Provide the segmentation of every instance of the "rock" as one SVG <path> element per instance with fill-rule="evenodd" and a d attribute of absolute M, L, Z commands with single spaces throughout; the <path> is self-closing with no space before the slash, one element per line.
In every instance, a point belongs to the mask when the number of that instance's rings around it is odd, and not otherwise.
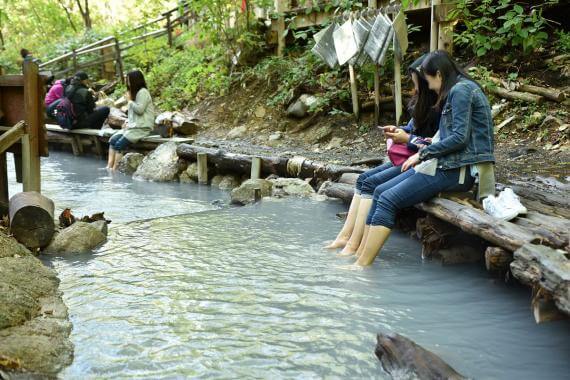
<path fill-rule="evenodd" d="M 186 171 L 183 171 L 179 176 L 179 182 L 182 183 L 195 183 L 196 181 L 191 178 L 190 177 Z"/>
<path fill-rule="evenodd" d="M 255 112 L 254 110 L 254 115 L 258 118 L 264 118 L 266 114 L 266 111 L 264 107 L 260 105 L 261 106 L 256 107 Z"/>
<path fill-rule="evenodd" d="M 219 189 L 224 190 L 232 190 L 235 188 L 240 186 L 240 180 L 238 177 L 231 175 L 225 175 L 218 185 Z"/>
<path fill-rule="evenodd" d="M 177 144 L 174 142 L 168 142 L 160 145 L 152 152 L 144 158 L 142 162 L 134 174 L 135 179 L 136 178 L 159 182 L 164 182 L 177 180 L 179 169 L 178 157 L 176 153 Z"/>
<path fill-rule="evenodd" d="M 229 131 L 227 135 L 225 136 L 229 139 L 236 139 L 241 137 L 244 136 L 247 130 L 247 128 L 245 125 L 241 125 L 243 126 L 236 127 Z"/>
<path fill-rule="evenodd" d="M 281 132 L 277 132 L 270 135 L 268 140 L 271 141 L 276 141 L 281 139 L 282 138 L 282 134 Z"/>
<path fill-rule="evenodd" d="M 13 238 L 9 237 L 0 231 L 0 258 L 17 256 L 24 256 L 31 255 L 31 251 L 30 251 L 23 245 L 18 242 Z"/>
<path fill-rule="evenodd" d="M 558 118 L 551 115 L 549 115 L 545 117 L 540 126 L 541 129 L 548 128 L 548 129 L 553 128 L 559 129 L 563 124 L 564 126 L 564 122 Z"/>
<path fill-rule="evenodd" d="M 537 111 L 532 114 L 528 119 L 526 123 L 526 127 L 528 128 L 537 126 L 541 124 L 545 118 L 545 115 L 542 113 Z"/>
<path fill-rule="evenodd" d="M 198 180 L 198 166 L 196 162 L 192 163 L 191 163 L 186 170 L 186 173 L 190 179 L 191 180 L 195 182 L 199 181 Z"/>
<path fill-rule="evenodd" d="M 86 253 L 91 251 L 106 240 L 105 234 L 94 224 L 82 222 L 76 222 L 69 227 L 64 229 L 57 233 L 52 241 L 43 253 L 53 255 L 58 254 L 63 255 L 67 254 Z"/>
<path fill-rule="evenodd" d="M 107 119 L 108 124 L 113 127 L 117 128 L 121 128 L 123 125 L 127 120 L 127 114 L 121 110 L 116 108 L 110 108 L 110 113 Z"/>
<path fill-rule="evenodd" d="M 98 229 L 99 231 L 107 237 L 108 233 L 108 225 L 107 221 L 103 220 L 99 220 L 91 223 L 91 225 Z"/>
<path fill-rule="evenodd" d="M 287 116 L 291 117 L 302 118 L 307 116 L 309 110 L 313 105 L 317 103 L 318 99 L 314 95 L 303 94 L 294 102 L 288 107 L 287 112 Z"/>
<path fill-rule="evenodd" d="M 128 102 L 125 96 L 122 96 L 114 102 L 114 107 L 119 108 L 119 109 L 124 106 L 126 106 Z"/>
<path fill-rule="evenodd" d="M 215 175 L 211 180 L 211 186 L 214 187 L 218 187 L 220 183 L 224 178 L 224 176 L 222 175 Z"/>
<path fill-rule="evenodd" d="M 144 154 L 131 152 L 124 155 L 118 164 L 118 171 L 124 174 L 132 175 L 138 168 L 142 162 L 144 158 Z"/>
<path fill-rule="evenodd" d="M 344 140 L 342 138 L 338 137 L 333 137 L 327 146 L 326 149 L 328 150 L 333 149 L 337 149 L 341 147 Z"/>
<path fill-rule="evenodd" d="M 311 186 L 310 184 L 303 180 L 298 178 L 278 178 L 270 180 L 273 184 L 273 194 L 278 193 L 282 195 L 299 196 L 310 196 L 315 194 L 315 190 Z"/>
<path fill-rule="evenodd" d="M 261 197 L 269 196 L 271 195 L 273 183 L 263 179 L 250 179 L 242 183 L 239 187 L 232 190 L 231 195 L 231 203 L 244 205 L 255 201 L 254 196 L 254 188 L 261 188 Z"/>

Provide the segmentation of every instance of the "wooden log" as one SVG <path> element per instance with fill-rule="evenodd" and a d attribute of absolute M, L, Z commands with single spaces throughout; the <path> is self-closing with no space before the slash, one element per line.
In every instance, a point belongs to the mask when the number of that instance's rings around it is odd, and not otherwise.
<path fill-rule="evenodd" d="M 526 244 L 514 252 L 514 261 L 510 264 L 510 268 L 513 275 L 521 282 L 532 287 L 538 286 L 550 294 L 555 302 L 557 307 L 566 314 L 570 314 L 570 260 L 564 251 L 553 249 L 545 246 L 532 244 Z"/>
<path fill-rule="evenodd" d="M 0 153 L 3 153 L 14 144 L 20 140 L 22 136 L 26 133 L 26 124 L 23 120 L 15 125 L 10 129 L 6 132 L 0 134 Z"/>
<path fill-rule="evenodd" d="M 565 100 L 565 93 L 557 89 L 552 88 L 548 88 L 531 85 L 522 84 L 517 87 L 518 91 L 526 92 L 542 96 L 546 98 L 557 102 L 561 102 Z"/>
<path fill-rule="evenodd" d="M 325 195 L 332 198 L 337 198 L 343 200 L 345 204 L 349 204 L 352 200 L 354 193 L 354 186 L 346 184 L 329 181 L 325 181 L 318 190 L 318 194 Z"/>
<path fill-rule="evenodd" d="M 43 248 L 49 244 L 55 231 L 54 216 L 54 205 L 53 201 L 37 192 L 23 192 L 15 195 L 9 200 L 10 230 L 12 235 L 22 244 L 31 249 Z"/>
<path fill-rule="evenodd" d="M 538 95 L 522 92 L 514 91 L 510 91 L 501 87 L 495 86 L 497 87 L 488 87 L 487 90 L 491 93 L 502 98 L 512 100 L 518 100 L 531 103 L 542 104 L 544 100 L 544 97 Z"/>
<path fill-rule="evenodd" d="M 406 337 L 396 333 L 378 333 L 375 353 L 385 371 L 394 376 L 398 373 L 410 373 L 412 378 L 427 379 L 450 379 L 457 380 L 466 378 L 455 370 L 434 353 L 420 346 Z"/>
<path fill-rule="evenodd" d="M 485 262 L 486 268 L 489 272 L 502 273 L 506 273 L 509 269 L 510 264 L 513 260 L 513 253 L 499 247 L 488 247 L 485 252 Z"/>
<path fill-rule="evenodd" d="M 208 182 L 208 170 L 207 159 L 208 157 L 206 153 L 198 153 L 197 155 L 198 171 L 198 182 L 201 184 L 207 184 Z"/>
<path fill-rule="evenodd" d="M 193 135 L 197 133 L 199 128 L 198 119 L 190 119 L 185 116 L 179 112 L 172 112 L 168 111 L 162 113 L 157 116 L 155 120 L 155 124 L 161 126 L 172 127 L 174 133 L 180 135 L 186 136 Z"/>
<path fill-rule="evenodd" d="M 507 222 L 496 219 L 477 209 L 442 198 L 433 198 L 432 200 L 418 204 L 416 207 L 456 226 L 468 233 L 476 235 L 488 241 L 494 245 L 513 251 L 538 238 L 542 238 L 543 242 L 557 248 L 557 242 L 549 240 L 548 236 L 542 236 L 537 232 L 510 222 Z"/>
<path fill-rule="evenodd" d="M 371 166 L 375 167 L 385 162 L 385 159 L 382 157 L 371 157 L 373 158 L 368 158 L 351 162 L 349 166 L 358 166 L 362 165 Z"/>

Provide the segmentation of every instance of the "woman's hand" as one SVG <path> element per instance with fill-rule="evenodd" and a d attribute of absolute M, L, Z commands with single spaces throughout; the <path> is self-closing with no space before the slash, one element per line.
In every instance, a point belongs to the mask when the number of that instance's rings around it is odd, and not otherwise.
<path fill-rule="evenodd" d="M 385 134 L 387 138 L 390 138 L 395 142 L 393 143 L 402 144 L 408 143 L 410 136 L 410 135 L 403 130 L 398 128 L 391 132 L 385 130 Z"/>
<path fill-rule="evenodd" d="M 419 153 L 416 153 L 408 158 L 404 163 L 402 166 L 402 172 L 404 172 L 413 167 L 414 167 L 420 162 L 419 157 Z"/>
<path fill-rule="evenodd" d="M 132 100 L 130 94 L 130 93 L 131 92 L 127 91 L 124 96 L 126 97 L 124 98 L 128 101 L 131 101 Z"/>

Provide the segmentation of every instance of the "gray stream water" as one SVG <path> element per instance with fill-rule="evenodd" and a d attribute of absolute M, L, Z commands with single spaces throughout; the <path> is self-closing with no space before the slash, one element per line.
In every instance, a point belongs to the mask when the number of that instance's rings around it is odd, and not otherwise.
<path fill-rule="evenodd" d="M 357 272 L 341 268 L 350 261 L 320 248 L 323 241 L 333 237 L 342 224 L 334 215 L 345 208 L 339 203 L 296 199 L 271 199 L 250 207 L 219 209 L 209 203 L 214 199 L 228 199 L 228 194 L 197 185 L 144 183 L 100 170 L 104 162 L 55 152 L 42 163 L 44 193 L 55 201 L 57 213 L 70 206 L 77 215 L 104 210 L 112 220 L 108 242 L 93 254 L 48 260 L 61 278 L 61 286 L 73 326 L 72 339 L 75 345 L 75 362 L 60 375 L 63 379 L 168 378 L 387 378 L 374 354 L 375 333 L 385 329 L 403 334 L 439 355 L 459 372 L 476 379 L 570 379 L 570 326 L 566 321 L 536 325 L 532 319 L 528 289 L 510 286 L 489 277 L 481 266 L 445 266 L 420 259 L 420 244 L 396 231 L 372 267 Z M 19 188 L 11 177 L 12 193 Z"/>

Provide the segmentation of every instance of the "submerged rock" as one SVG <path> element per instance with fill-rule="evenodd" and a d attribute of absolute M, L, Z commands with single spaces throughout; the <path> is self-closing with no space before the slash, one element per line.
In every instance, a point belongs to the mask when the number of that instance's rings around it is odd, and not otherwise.
<path fill-rule="evenodd" d="M 224 176 L 222 175 L 215 175 L 211 180 L 211 186 L 214 187 L 218 187 L 221 182 L 224 178 Z"/>
<path fill-rule="evenodd" d="M 250 179 L 240 184 L 242 185 L 232 190 L 231 195 L 231 203 L 244 205 L 255 201 L 254 196 L 254 188 L 261 188 L 261 197 L 269 196 L 271 195 L 273 183 L 264 179 Z"/>
<path fill-rule="evenodd" d="M 144 154 L 131 152 L 124 155 L 118 164 L 118 171 L 122 173 L 130 175 L 134 173 L 138 168 L 142 162 L 144 158 Z"/>
<path fill-rule="evenodd" d="M 238 177 L 231 175 L 225 175 L 218 185 L 219 189 L 224 190 L 232 190 L 240 186 L 240 180 Z"/>
<path fill-rule="evenodd" d="M 273 183 L 273 191 L 274 195 L 277 191 L 280 195 L 299 196 L 311 196 L 316 193 L 310 184 L 303 180 L 298 178 L 278 178 L 269 180 Z"/>
<path fill-rule="evenodd" d="M 168 142 L 158 146 L 155 150 L 145 157 L 135 173 L 133 177 L 158 182 L 164 182 L 177 180 L 180 167 L 178 160 L 178 155 L 176 154 L 177 144 L 174 142 Z"/>
<path fill-rule="evenodd" d="M 188 166 L 185 172 L 188 176 L 191 181 L 196 182 L 198 181 L 198 166 L 196 162 L 194 162 L 189 165 Z"/>
<path fill-rule="evenodd" d="M 86 253 L 91 251 L 106 240 L 106 225 L 103 232 L 102 229 L 104 228 L 94 223 L 76 222 L 69 227 L 62 230 L 54 236 L 52 241 L 43 253 L 51 255 L 61 254 L 59 255 L 82 253 Z"/>

